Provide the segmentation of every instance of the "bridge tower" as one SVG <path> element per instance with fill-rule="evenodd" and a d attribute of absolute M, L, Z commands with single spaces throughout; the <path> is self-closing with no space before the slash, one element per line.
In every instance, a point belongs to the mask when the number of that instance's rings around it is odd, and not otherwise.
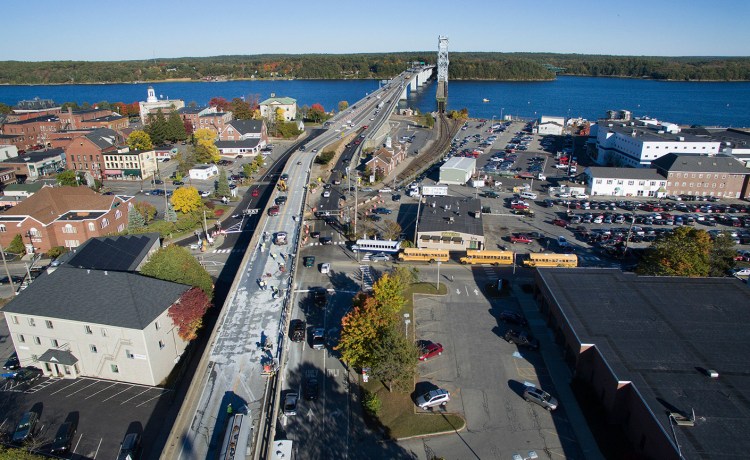
<path fill-rule="evenodd" d="M 446 111 L 446 106 L 448 91 L 448 69 L 449 65 L 448 48 L 448 38 L 443 36 L 439 36 L 439 42 L 437 64 L 437 77 L 438 83 L 436 97 L 438 111 L 442 113 Z"/>

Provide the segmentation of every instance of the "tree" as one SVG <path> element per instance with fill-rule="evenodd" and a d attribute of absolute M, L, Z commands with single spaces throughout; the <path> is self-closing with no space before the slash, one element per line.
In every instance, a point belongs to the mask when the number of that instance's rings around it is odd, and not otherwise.
<path fill-rule="evenodd" d="M 426 127 L 429 128 L 433 128 L 435 123 L 435 120 L 431 113 L 425 113 L 420 117 L 421 119 L 421 124 Z"/>
<path fill-rule="evenodd" d="M 406 302 L 403 294 L 406 286 L 403 283 L 404 280 L 400 277 L 393 276 L 389 273 L 385 273 L 373 286 L 373 293 L 372 295 L 383 314 L 394 316 L 398 314 L 404 306 Z"/>
<path fill-rule="evenodd" d="M 56 180 L 59 186 L 71 186 L 75 187 L 79 186 L 79 184 L 77 176 L 76 171 L 72 170 L 65 170 L 57 175 Z"/>
<path fill-rule="evenodd" d="M 2 103 L 0 103 L 0 114 L 8 114 L 12 112 L 12 107 L 6 104 Z"/>
<path fill-rule="evenodd" d="M 710 267 L 710 255 L 712 248 L 712 242 L 707 232 L 689 227 L 680 227 L 675 229 L 673 233 L 662 237 L 651 245 L 637 269 L 637 274 L 656 276 L 673 276 L 704 277 L 709 275 Z"/>
<path fill-rule="evenodd" d="M 219 177 L 217 181 L 217 185 L 216 196 L 229 197 L 231 193 L 227 176 L 226 170 L 224 168 L 220 168 Z"/>
<path fill-rule="evenodd" d="M 231 110 L 233 114 L 234 119 L 241 120 L 248 120 L 253 118 L 253 110 L 250 104 L 246 102 L 240 98 L 234 98 L 231 102 Z"/>
<path fill-rule="evenodd" d="M 213 296 L 213 285 L 210 275 L 190 253 L 187 249 L 176 245 L 169 245 L 158 250 L 152 254 L 149 260 L 141 269 L 141 274 L 151 277 L 164 280 L 188 285 L 199 288 L 207 295 L 209 299 Z"/>
<path fill-rule="evenodd" d="M 340 101 L 338 104 L 338 108 L 339 112 L 341 112 L 345 110 L 349 107 L 349 105 L 348 101 L 343 100 L 345 101 Z"/>
<path fill-rule="evenodd" d="M 141 230 L 145 227 L 146 221 L 143 215 L 135 209 L 135 205 L 129 210 L 128 219 L 128 232 L 135 233 Z"/>
<path fill-rule="evenodd" d="M 161 109 L 158 109 L 156 115 L 150 114 L 148 118 L 148 123 L 145 129 L 152 141 L 156 145 L 160 145 L 164 143 L 167 137 L 168 131 L 167 122 Z"/>
<path fill-rule="evenodd" d="M 200 209 L 202 205 L 202 201 L 198 190 L 194 187 L 180 187 L 174 191 L 172 198 L 170 200 L 175 210 L 184 214 Z"/>
<path fill-rule="evenodd" d="M 224 98 L 220 97 L 215 97 L 210 99 L 209 103 L 209 107 L 215 107 L 221 112 L 225 112 L 231 109 L 231 103 Z"/>
<path fill-rule="evenodd" d="M 183 177 L 189 174 L 189 170 L 196 164 L 196 159 L 195 148 L 193 145 L 189 145 L 184 151 L 180 151 L 176 156 L 178 164 L 177 168 L 177 172 Z"/>
<path fill-rule="evenodd" d="M 338 344 L 334 349 L 341 352 L 342 359 L 347 365 L 357 367 L 366 367 L 370 364 L 374 345 L 380 335 L 389 323 L 389 319 L 382 315 L 378 308 L 376 301 L 371 297 L 367 297 L 361 305 L 354 306 L 352 310 L 342 318 L 342 327 Z"/>
<path fill-rule="evenodd" d="M 0 460 L 43 460 L 47 458 L 47 457 L 29 452 L 26 448 L 20 448 L 8 447 L 0 445 Z"/>
<path fill-rule="evenodd" d="M 204 291 L 195 287 L 184 293 L 176 303 L 169 308 L 168 315 L 178 329 L 178 336 L 184 340 L 189 341 L 194 340 L 197 336 L 197 332 L 203 325 L 203 318 L 206 312 L 211 305 L 210 300 Z"/>
<path fill-rule="evenodd" d="M 127 144 L 131 150 L 139 150 L 143 151 L 152 149 L 153 145 L 149 134 L 142 130 L 135 130 L 127 137 Z"/>
<path fill-rule="evenodd" d="M 720 233 L 713 241 L 709 257 L 710 268 L 709 269 L 709 276 L 714 277 L 719 277 L 726 276 L 735 265 L 734 257 L 736 253 L 734 240 L 728 233 Z"/>
<path fill-rule="evenodd" d="M 173 223 L 178 221 L 177 216 L 173 206 L 170 204 L 168 204 L 166 210 L 165 209 L 164 220 L 166 222 L 171 222 Z"/>
<path fill-rule="evenodd" d="M 195 142 L 195 160 L 201 163 L 217 163 L 220 159 L 220 153 L 214 142 L 216 135 L 216 133 L 210 129 L 202 128 L 195 131 L 193 134 Z"/>
<path fill-rule="evenodd" d="M 167 139 L 172 142 L 181 141 L 187 139 L 187 133 L 185 127 L 185 123 L 176 111 L 172 111 L 169 115 L 167 122 Z"/>
<path fill-rule="evenodd" d="M 20 254 L 25 253 L 25 246 L 23 242 L 21 234 L 16 234 L 9 244 L 6 249 L 9 253 L 16 254 Z"/>
<path fill-rule="evenodd" d="M 385 237 L 390 240 L 397 240 L 400 236 L 402 232 L 401 226 L 397 222 L 390 220 L 384 221 L 384 228 L 383 233 Z"/>
<path fill-rule="evenodd" d="M 135 202 L 133 209 L 143 217 L 145 223 L 148 223 L 153 220 L 157 212 L 156 207 L 148 202 L 143 201 Z"/>
<path fill-rule="evenodd" d="M 374 342 L 370 359 L 370 374 L 385 383 L 388 387 L 389 391 L 393 391 L 394 383 L 405 389 L 410 388 L 413 383 L 413 378 L 415 374 L 418 361 L 418 350 L 415 344 L 407 339 L 401 330 L 399 323 L 393 322 L 388 327 L 384 328 L 377 340 Z"/>
<path fill-rule="evenodd" d="M 326 116 L 326 113 L 322 105 L 318 103 L 316 103 L 311 106 L 306 115 L 307 119 L 313 122 L 320 122 L 324 120 Z"/>

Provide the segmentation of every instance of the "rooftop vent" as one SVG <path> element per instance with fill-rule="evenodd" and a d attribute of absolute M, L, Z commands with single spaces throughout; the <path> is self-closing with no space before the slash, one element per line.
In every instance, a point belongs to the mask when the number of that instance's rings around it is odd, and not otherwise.
<path fill-rule="evenodd" d="M 681 136 L 679 136 L 678 135 L 677 140 L 683 142 L 685 141 L 685 137 Z"/>

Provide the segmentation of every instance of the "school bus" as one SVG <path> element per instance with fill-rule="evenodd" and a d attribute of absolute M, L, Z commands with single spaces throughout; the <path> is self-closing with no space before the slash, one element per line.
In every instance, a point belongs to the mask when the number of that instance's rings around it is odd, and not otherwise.
<path fill-rule="evenodd" d="M 467 250 L 467 256 L 459 258 L 462 264 L 481 264 L 504 265 L 511 265 L 514 261 L 514 254 L 512 251 L 472 250 Z"/>
<path fill-rule="evenodd" d="M 524 260 L 523 264 L 528 267 L 577 267 L 578 263 L 578 257 L 574 254 L 562 254 L 540 253 L 530 253 L 528 259 Z"/>
<path fill-rule="evenodd" d="M 423 249 L 413 248 L 404 248 L 402 252 L 398 254 L 398 259 L 401 261 L 423 261 L 431 263 L 439 261 L 440 262 L 448 262 L 450 257 L 448 250 Z"/>

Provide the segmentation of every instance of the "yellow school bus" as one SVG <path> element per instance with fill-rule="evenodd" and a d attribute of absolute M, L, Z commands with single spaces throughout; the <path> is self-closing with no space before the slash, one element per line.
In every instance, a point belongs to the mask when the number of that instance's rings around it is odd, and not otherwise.
<path fill-rule="evenodd" d="M 523 264 L 528 267 L 577 267 L 578 263 L 578 257 L 574 254 L 563 254 L 541 253 L 531 253 L 528 259 L 524 260 Z"/>
<path fill-rule="evenodd" d="M 423 249 L 415 248 L 404 248 L 403 252 L 399 253 L 398 258 L 401 261 L 422 261 L 431 263 L 436 262 L 448 262 L 450 257 L 448 250 Z"/>
<path fill-rule="evenodd" d="M 514 253 L 511 251 L 475 250 L 467 250 L 467 256 L 459 258 L 462 264 L 481 264 L 504 265 L 511 265 L 514 261 Z"/>

